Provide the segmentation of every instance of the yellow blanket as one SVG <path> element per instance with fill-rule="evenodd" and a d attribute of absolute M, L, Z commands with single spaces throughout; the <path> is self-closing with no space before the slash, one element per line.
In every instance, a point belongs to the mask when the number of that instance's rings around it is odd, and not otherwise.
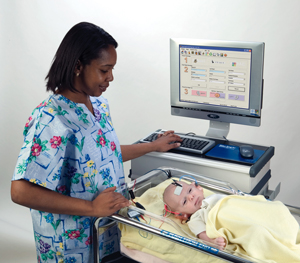
<path fill-rule="evenodd" d="M 177 263 L 191 263 L 195 262 L 216 263 L 223 263 L 224 261 L 219 259 L 186 247 L 182 245 L 167 240 L 162 238 L 123 224 L 118 224 L 122 234 L 121 243 L 129 248 L 139 250 L 170 262 Z M 163 215 L 163 207 L 162 194 L 164 190 L 173 180 L 167 180 L 157 186 L 146 191 L 142 196 L 135 199 L 136 202 L 140 202 L 146 209 L 148 211 L 159 215 Z M 148 224 L 184 236 L 181 232 L 179 232 L 173 227 L 167 224 L 162 224 L 161 222 L 146 218 Z M 182 227 L 187 232 L 192 236 L 193 235 L 188 228 L 187 224 L 183 224 L 172 216 L 169 217 Z M 204 189 L 204 195 L 207 196 L 213 193 Z"/>
<path fill-rule="evenodd" d="M 286 207 L 280 201 L 275 201 L 271 202 L 266 200 L 263 196 L 243 197 L 239 196 L 227 196 L 219 201 L 213 209 L 209 213 L 207 225 L 207 233 L 210 238 L 215 238 L 219 236 L 227 238 L 228 244 L 226 248 L 243 254 L 247 254 L 254 258 L 264 260 L 265 262 L 288 263 L 293 263 L 300 262 L 300 237 L 299 226 L 297 222 Z"/>

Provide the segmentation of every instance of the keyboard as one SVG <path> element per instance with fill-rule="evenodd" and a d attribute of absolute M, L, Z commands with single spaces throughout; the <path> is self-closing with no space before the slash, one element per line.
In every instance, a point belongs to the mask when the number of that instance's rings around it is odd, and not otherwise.
<path fill-rule="evenodd" d="M 187 135 L 176 133 L 175 134 L 179 136 L 180 136 L 183 141 L 181 142 L 181 146 L 175 149 L 179 151 L 188 152 L 199 154 L 203 154 L 207 152 L 209 150 L 215 145 L 215 141 L 209 139 L 197 137 L 198 136 Z M 164 133 L 162 132 L 164 131 L 159 131 L 151 134 L 140 140 L 140 142 L 151 142 L 157 139 L 158 134 Z"/>

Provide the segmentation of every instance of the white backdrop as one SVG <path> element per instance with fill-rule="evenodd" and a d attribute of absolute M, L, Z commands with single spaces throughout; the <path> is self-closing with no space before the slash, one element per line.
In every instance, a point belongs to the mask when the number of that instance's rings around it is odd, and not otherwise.
<path fill-rule="evenodd" d="M 277 199 L 292 205 L 300 206 L 299 175 L 297 167 L 300 144 L 297 140 L 300 123 L 298 119 L 300 89 L 299 85 L 300 55 L 299 49 L 300 35 L 300 23 L 299 18 L 300 0 L 243 0 L 214 0 L 156 1 L 122 0 L 116 1 L 86 0 L 82 1 L 66 0 L 0 0 L 0 82 L 1 94 L 0 98 L 1 116 L 0 136 L 1 144 L 0 159 L 1 165 L 0 202 L 1 206 L 0 221 L 0 246 L 1 262 L 35 262 L 35 251 L 29 210 L 12 203 L 10 199 L 10 182 L 18 154 L 23 140 L 22 135 L 24 125 L 31 112 L 46 96 L 44 80 L 56 50 L 67 31 L 75 24 L 82 21 L 92 22 L 102 27 L 116 38 L 119 44 L 118 50 L 118 62 L 114 71 L 115 80 L 104 95 L 109 99 L 114 124 L 121 143 L 130 144 L 147 134 L 159 128 L 172 129 L 182 132 L 193 132 L 204 136 L 208 128 L 208 121 L 170 116 L 169 96 L 169 37 L 180 37 L 233 40 L 260 41 L 266 42 L 264 74 L 265 82 L 264 101 L 261 127 L 255 128 L 232 124 L 228 139 L 264 145 L 271 145 L 275 147 L 275 155 L 271 161 L 272 177 L 270 183 L 271 190 L 282 181 L 281 191 Z M 125 173 L 129 174 L 130 162 L 125 164 Z"/>

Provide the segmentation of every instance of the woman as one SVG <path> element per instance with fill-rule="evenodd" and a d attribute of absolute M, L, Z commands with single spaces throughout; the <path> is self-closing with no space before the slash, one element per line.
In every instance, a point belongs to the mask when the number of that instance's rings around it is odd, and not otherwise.
<path fill-rule="evenodd" d="M 47 91 L 54 92 L 35 109 L 25 125 L 24 134 L 24 143 L 18 159 L 11 186 L 11 195 L 14 202 L 31 208 L 38 262 L 92 262 L 91 237 L 90 228 L 93 217 L 104 217 L 112 214 L 121 208 L 129 205 L 129 201 L 119 193 L 115 192 L 116 188 L 124 184 L 123 162 L 135 158 L 152 151 L 165 151 L 179 146 L 179 143 L 169 144 L 175 141 L 181 141 L 179 137 L 169 131 L 152 143 L 120 146 L 112 124 L 107 100 L 100 95 L 105 92 L 113 78 L 112 72 L 117 60 L 117 55 L 116 51 L 117 43 L 107 32 L 97 26 L 90 23 L 83 22 L 76 25 L 67 33 L 59 47 L 47 76 Z M 119 241 L 119 234 L 117 229 L 111 229 L 99 237 L 100 247 L 100 258 L 118 251 Z"/>

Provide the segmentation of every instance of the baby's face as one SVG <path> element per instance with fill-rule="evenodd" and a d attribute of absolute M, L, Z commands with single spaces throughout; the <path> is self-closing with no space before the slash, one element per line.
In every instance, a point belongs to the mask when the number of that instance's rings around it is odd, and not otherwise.
<path fill-rule="evenodd" d="M 182 190 L 180 194 L 181 195 L 178 195 L 174 194 L 174 192 L 177 186 L 176 186 L 172 184 L 168 186 L 164 195 L 164 200 L 167 205 L 172 209 L 172 211 L 180 213 L 192 214 L 201 208 L 202 202 L 204 198 L 203 191 L 202 187 L 198 186 L 196 188 L 195 183 L 190 184 L 184 183 L 186 182 L 177 181 L 181 186 L 182 184 Z"/>

